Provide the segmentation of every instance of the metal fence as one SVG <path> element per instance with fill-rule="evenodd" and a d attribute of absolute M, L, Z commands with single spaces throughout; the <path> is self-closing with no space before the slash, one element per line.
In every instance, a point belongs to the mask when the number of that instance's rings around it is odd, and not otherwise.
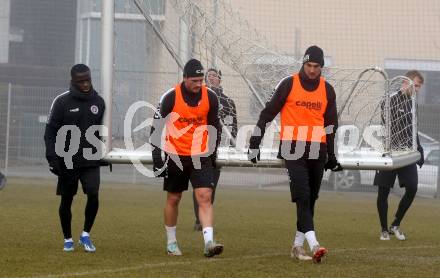
<path fill-rule="evenodd" d="M 53 99 L 59 94 L 64 92 L 67 88 L 45 87 L 34 87 L 9 84 L 0 84 L 0 166 L 8 176 L 23 177 L 42 177 L 46 178 L 53 177 L 50 173 L 45 158 L 45 147 L 43 138 L 47 114 Z M 288 179 L 284 169 L 246 168 L 223 168 L 220 182 L 220 186 L 242 186 L 276 190 L 288 190 Z M 422 133 L 421 140 L 425 147 L 426 157 L 426 163 L 419 171 L 419 196 L 430 197 L 438 197 L 438 189 L 440 185 L 438 181 L 439 161 L 439 144 L 437 140 Z M 324 190 L 367 192 L 372 192 L 377 189 L 372 185 L 375 171 L 358 171 L 352 170 L 335 174 L 329 172 L 325 173 L 322 188 Z M 114 170 L 111 174 L 106 168 L 102 170 L 104 181 L 108 181 L 125 183 L 152 184 L 160 185 L 161 180 L 142 176 L 130 165 L 114 165 Z M 422 128 L 428 127 L 432 130 L 440 130 L 440 125 L 436 119 L 438 113 L 434 107 L 426 108 L 422 105 L 419 118 L 423 121 Z M 116 94 L 114 101 L 127 102 L 123 94 Z M 115 121 L 124 118 L 125 111 L 120 111 L 115 116 Z M 401 192 L 398 186 L 394 186 L 396 192 Z M 118 140 L 120 144 L 119 147 L 123 147 L 122 140 Z M 136 97 L 142 99 L 142 93 Z"/>

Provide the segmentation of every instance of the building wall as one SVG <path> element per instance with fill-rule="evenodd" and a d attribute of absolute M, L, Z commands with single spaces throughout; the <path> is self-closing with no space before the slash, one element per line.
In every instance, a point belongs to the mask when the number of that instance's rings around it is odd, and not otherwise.
<path fill-rule="evenodd" d="M 299 39 L 302 51 L 309 45 L 317 44 L 325 50 L 326 55 L 331 56 L 333 64 L 338 67 L 355 67 L 368 66 L 373 64 L 383 66 L 385 58 L 440 60 L 440 1 L 434 0 L 419 1 L 415 0 L 392 0 L 384 1 L 376 0 L 366 1 L 338 0 L 334 1 L 320 0 L 309 1 L 287 0 L 270 1 L 258 0 L 252 1 L 252 7 L 249 7 L 249 1 L 243 0 L 235 0 L 230 2 L 236 9 L 241 14 L 275 45 L 288 53 L 293 53 L 295 40 Z M 300 38 L 295 38 L 295 28 L 299 28 Z"/>
<path fill-rule="evenodd" d="M 70 78 L 68 72 L 74 61 L 75 49 L 76 0 L 41 0 L 37 1 L 21 0 L 14 0 L 9 3 L 8 15 L 9 27 L 7 31 L 0 32 L 2 44 L 7 43 L 7 51 L 1 51 L 3 56 L 7 54 L 7 59 L 1 59 L 0 64 L 0 81 L 32 86 L 67 86 Z M 4 8 L 7 1 L 2 0 Z"/>

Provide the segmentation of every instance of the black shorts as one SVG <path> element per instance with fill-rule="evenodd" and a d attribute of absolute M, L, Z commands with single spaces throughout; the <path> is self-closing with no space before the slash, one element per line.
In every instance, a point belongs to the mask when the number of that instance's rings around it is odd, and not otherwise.
<path fill-rule="evenodd" d="M 395 170 L 387 171 L 376 171 L 374 181 L 374 185 L 389 187 L 393 187 L 395 183 L 396 177 L 398 177 L 400 187 L 404 187 L 408 186 L 412 187 L 417 186 L 418 182 L 417 164 L 412 164 Z"/>
<path fill-rule="evenodd" d="M 285 160 L 285 166 L 288 172 L 289 177 L 289 181 L 292 202 L 296 202 L 297 199 L 302 198 L 306 198 L 315 200 L 318 199 L 319 193 L 320 188 L 323 176 L 324 168 L 324 159 L 308 159 L 302 158 L 297 160 Z"/>
<path fill-rule="evenodd" d="M 99 190 L 100 180 L 100 167 L 92 167 L 90 168 L 78 168 L 70 170 L 66 170 L 62 175 L 58 177 L 57 190 L 57 195 L 76 195 L 78 188 L 78 182 L 81 181 L 82 187 L 84 194 L 97 194 Z"/>
<path fill-rule="evenodd" d="M 214 186 L 213 168 L 211 160 L 209 157 L 200 157 L 200 169 L 195 169 L 191 156 L 179 156 L 183 169 L 180 169 L 178 165 L 169 157 L 167 165 L 167 173 L 164 179 L 164 191 L 173 192 L 182 192 L 188 190 L 189 180 L 194 188 L 213 188 Z"/>

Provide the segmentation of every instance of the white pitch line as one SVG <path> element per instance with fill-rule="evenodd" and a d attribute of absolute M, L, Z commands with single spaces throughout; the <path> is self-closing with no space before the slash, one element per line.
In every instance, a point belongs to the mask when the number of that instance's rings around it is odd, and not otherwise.
<path fill-rule="evenodd" d="M 137 270 L 153 268 L 160 267 L 165 267 L 183 265 L 187 265 L 201 263 L 207 263 L 220 262 L 240 260 L 246 260 L 288 255 L 287 251 L 282 253 L 276 253 L 261 255 L 248 255 L 239 257 L 221 258 L 209 258 L 202 259 L 195 261 L 173 262 L 166 262 L 146 264 L 142 264 L 137 266 L 116 268 L 112 269 L 103 269 L 91 271 L 76 272 L 56 274 L 49 274 L 40 276 L 36 276 L 24 277 L 22 278 L 47 278 L 70 277 L 75 277 L 92 275 L 110 273 L 133 271 Z M 369 251 L 398 250 L 426 249 L 431 249 L 440 248 L 440 246 L 428 245 L 430 246 L 419 246 L 397 247 L 385 247 L 371 248 L 335 249 L 329 249 L 330 253 L 352 252 L 365 251 Z"/>
<path fill-rule="evenodd" d="M 285 253 L 271 253 L 273 254 L 259 255 L 251 255 L 239 257 L 223 258 L 208 258 L 202 259 L 195 261 L 173 262 L 167 262 L 146 264 L 142 264 L 137 266 L 117 268 L 113 269 L 105 269 L 90 271 L 78 272 L 55 274 L 51 274 L 40 276 L 22 277 L 25 278 L 48 278 L 61 277 L 80 276 L 84 276 L 88 275 L 109 273 L 122 272 L 144 269 L 159 267 L 164 267 L 182 265 L 189 265 L 195 263 L 208 263 L 220 261 L 221 262 L 225 261 L 240 260 L 256 259 L 261 258 L 279 256 L 287 254 Z"/>

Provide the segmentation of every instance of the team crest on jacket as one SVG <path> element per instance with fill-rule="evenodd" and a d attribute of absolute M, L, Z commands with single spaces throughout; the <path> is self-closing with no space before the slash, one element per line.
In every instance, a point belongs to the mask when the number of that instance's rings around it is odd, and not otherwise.
<path fill-rule="evenodd" d="M 97 113 L 98 115 L 99 110 L 97 106 L 96 105 L 92 105 L 90 108 L 91 112 L 96 115 Z"/>

